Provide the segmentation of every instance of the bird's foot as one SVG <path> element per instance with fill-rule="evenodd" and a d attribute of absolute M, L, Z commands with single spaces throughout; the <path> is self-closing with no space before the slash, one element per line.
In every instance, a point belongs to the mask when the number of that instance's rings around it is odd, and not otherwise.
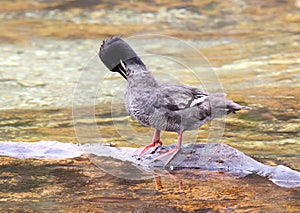
<path fill-rule="evenodd" d="M 155 141 L 150 144 L 138 149 L 132 153 L 132 157 L 133 156 L 137 155 L 139 160 L 141 157 L 142 156 L 151 148 L 153 149 L 150 152 L 150 154 L 156 153 L 154 152 L 163 144 L 161 140 L 157 140 Z"/>
<path fill-rule="evenodd" d="M 176 147 L 168 150 L 161 150 L 158 152 L 162 152 L 164 153 L 154 159 L 154 161 L 159 161 L 163 162 L 164 166 L 167 166 L 173 159 L 178 153 L 180 149 L 181 148 Z"/>

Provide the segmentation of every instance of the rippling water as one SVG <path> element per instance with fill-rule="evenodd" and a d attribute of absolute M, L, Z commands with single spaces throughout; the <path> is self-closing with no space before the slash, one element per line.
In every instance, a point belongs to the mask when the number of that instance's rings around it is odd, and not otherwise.
<path fill-rule="evenodd" d="M 2 54 L 0 62 L 0 141 L 29 141 L 54 140 L 79 143 L 102 142 L 112 146 L 125 146 L 136 147 L 149 143 L 153 131 L 129 119 L 122 103 L 122 95 L 125 82 L 121 77 L 107 71 L 96 56 L 101 40 L 113 35 L 121 35 L 135 48 L 155 76 L 163 81 L 176 81 L 212 91 L 225 91 L 232 100 L 256 108 L 250 112 L 241 112 L 204 126 L 198 131 L 193 131 L 185 133 L 185 142 L 211 142 L 215 140 L 228 144 L 269 165 L 283 164 L 300 171 L 299 119 L 300 99 L 300 69 L 299 34 L 300 10 L 294 7 L 294 1 L 245 1 L 241 0 L 223 1 L 154 1 L 150 2 L 136 1 L 102 1 L 75 1 L 2 1 L 0 35 Z M 225 212 L 262 211 L 286 211 L 295 212 L 299 207 L 299 189 L 283 189 L 255 176 L 251 176 L 244 179 L 236 179 L 218 174 L 201 173 L 192 175 L 178 174 L 185 187 L 181 192 L 172 178 L 163 176 L 164 190 L 157 191 L 152 180 L 138 181 L 123 180 L 109 175 L 94 166 L 85 158 L 52 161 L 48 160 L 23 160 L 1 157 L 1 180 L 0 201 L 5 203 L 0 208 L 5 211 L 22 209 L 29 212 L 62 210 L 67 212 L 90 210 L 111 212 L 116 211 L 200 211 L 207 212 L 211 210 Z M 170 133 L 164 133 L 163 138 L 166 144 L 174 143 L 176 136 Z"/>

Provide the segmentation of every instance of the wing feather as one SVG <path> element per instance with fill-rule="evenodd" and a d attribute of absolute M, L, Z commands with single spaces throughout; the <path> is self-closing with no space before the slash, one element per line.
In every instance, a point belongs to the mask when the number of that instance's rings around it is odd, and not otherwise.
<path fill-rule="evenodd" d="M 184 85 L 179 84 L 161 83 L 159 86 L 159 93 L 158 93 L 161 97 L 159 98 L 160 102 L 159 103 L 160 107 L 165 107 L 173 111 L 185 109 L 199 105 L 205 101 L 209 94 L 208 92 L 195 88 Z"/>

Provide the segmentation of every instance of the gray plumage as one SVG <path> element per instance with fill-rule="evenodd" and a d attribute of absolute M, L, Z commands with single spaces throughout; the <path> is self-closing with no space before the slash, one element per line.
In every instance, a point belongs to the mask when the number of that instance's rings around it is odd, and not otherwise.
<path fill-rule="evenodd" d="M 181 134 L 187 130 L 197 129 L 205 123 L 213 119 L 230 113 L 234 113 L 239 110 L 250 110 L 250 107 L 242 106 L 232 101 L 225 98 L 226 94 L 220 93 L 211 93 L 194 88 L 181 84 L 163 83 L 156 81 L 150 72 L 141 60 L 129 46 L 127 43 L 118 37 L 114 37 L 103 42 L 100 49 L 99 55 L 102 61 L 111 71 L 118 72 L 127 80 L 127 84 L 124 96 L 125 107 L 132 118 L 139 121 L 143 124 L 154 128 L 157 130 L 172 131 Z M 112 45 L 115 50 L 117 46 L 111 44 L 119 44 L 118 49 L 126 49 L 123 54 L 113 54 L 113 51 L 109 51 Z M 107 61 L 108 56 L 105 52 L 109 52 L 109 56 L 114 58 Z M 111 64 L 113 60 L 115 64 Z"/>
<path fill-rule="evenodd" d="M 211 93 L 187 86 L 186 85 L 157 82 L 152 75 L 143 64 L 137 63 L 136 59 L 129 59 L 125 64 L 127 72 L 127 86 L 124 95 L 124 100 L 126 108 L 130 115 L 135 119 L 139 121 L 143 124 L 161 130 L 179 132 L 187 130 L 197 129 L 206 122 L 218 117 L 243 109 L 250 109 L 247 107 L 241 106 L 225 98 L 225 94 L 219 93 Z"/>

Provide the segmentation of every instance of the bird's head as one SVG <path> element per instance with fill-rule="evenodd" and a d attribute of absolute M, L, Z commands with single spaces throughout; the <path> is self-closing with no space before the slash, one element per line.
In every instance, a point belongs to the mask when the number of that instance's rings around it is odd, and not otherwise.
<path fill-rule="evenodd" d="M 108 69 L 113 72 L 117 72 L 121 74 L 127 80 L 127 76 L 131 73 L 131 65 L 141 65 L 145 66 L 141 60 L 137 55 L 133 49 L 123 40 L 119 37 L 112 37 L 112 38 L 105 40 L 101 45 L 99 52 L 99 56 L 101 60 Z"/>

